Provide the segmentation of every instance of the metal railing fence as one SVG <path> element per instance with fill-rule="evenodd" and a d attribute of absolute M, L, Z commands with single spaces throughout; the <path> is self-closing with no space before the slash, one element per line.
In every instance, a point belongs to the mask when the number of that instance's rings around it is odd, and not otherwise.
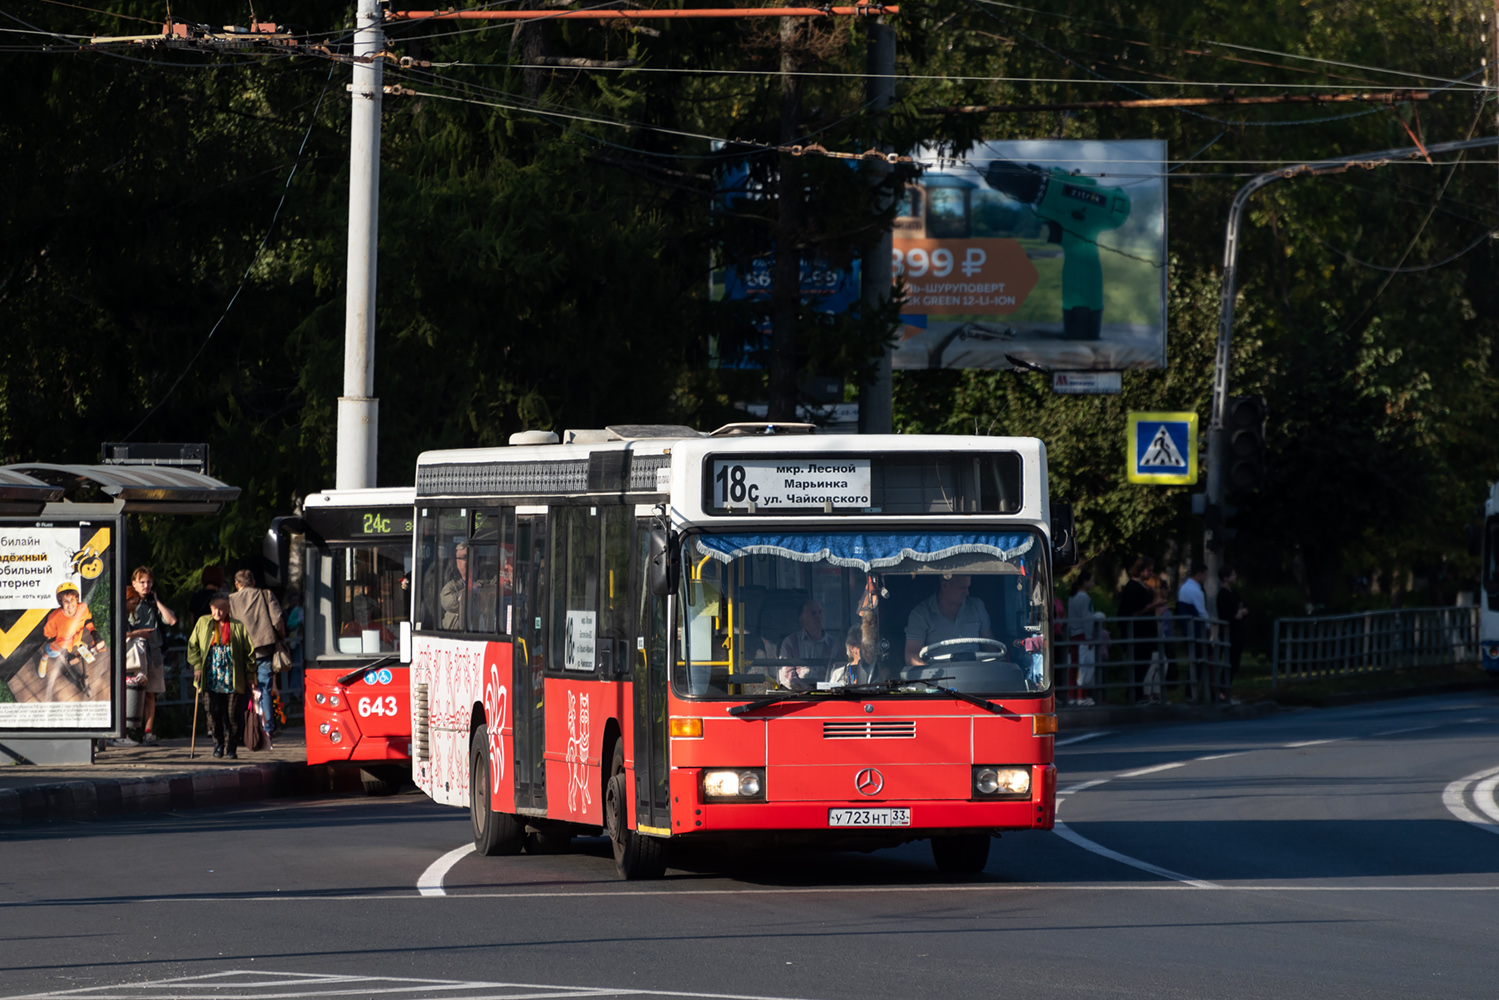
<path fill-rule="evenodd" d="M 1098 619 L 1083 623 L 1062 622 L 1062 637 L 1054 642 L 1054 682 L 1059 706 L 1074 704 L 1145 704 L 1175 700 L 1207 704 L 1230 701 L 1229 650 L 1227 625 L 1220 620 L 1177 615 Z"/>
<path fill-rule="evenodd" d="M 190 715 L 194 699 L 191 668 L 188 663 L 186 642 L 169 642 L 163 648 L 166 692 L 157 698 L 157 707 L 179 709 Z M 303 673 L 300 658 L 294 660 L 292 668 L 278 675 L 278 688 L 283 709 L 290 718 L 300 718 L 303 692 Z"/>
<path fill-rule="evenodd" d="M 1480 613 L 1478 607 L 1431 607 L 1400 609 L 1331 616 L 1279 619 L 1275 620 L 1271 683 L 1272 691 L 1278 683 L 1342 677 L 1401 669 L 1437 667 L 1477 663 Z"/>

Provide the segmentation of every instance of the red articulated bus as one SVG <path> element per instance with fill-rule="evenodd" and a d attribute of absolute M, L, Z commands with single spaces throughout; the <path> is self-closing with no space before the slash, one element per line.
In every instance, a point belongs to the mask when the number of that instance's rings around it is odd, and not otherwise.
<path fill-rule="evenodd" d="M 981 870 L 998 831 L 1052 827 L 1055 789 L 1051 624 L 1053 544 L 1044 446 L 1033 438 L 818 435 L 802 425 L 733 425 L 709 435 L 678 427 L 630 426 L 567 433 L 567 445 L 548 432 L 527 432 L 507 448 L 428 452 L 417 462 L 412 681 L 413 778 L 434 800 L 471 809 L 475 844 L 485 855 L 557 849 L 576 835 L 608 833 L 622 877 L 659 877 L 671 841 L 726 845 L 765 843 L 868 849 L 928 838 L 937 868 L 954 873 Z"/>
<path fill-rule="evenodd" d="M 409 670 L 400 652 L 409 641 L 409 581 L 413 558 L 413 489 L 409 487 L 320 492 L 305 498 L 297 527 L 303 530 L 304 646 L 304 713 L 308 764 L 343 764 L 360 767 L 367 792 L 389 795 L 409 779 L 411 728 Z"/>

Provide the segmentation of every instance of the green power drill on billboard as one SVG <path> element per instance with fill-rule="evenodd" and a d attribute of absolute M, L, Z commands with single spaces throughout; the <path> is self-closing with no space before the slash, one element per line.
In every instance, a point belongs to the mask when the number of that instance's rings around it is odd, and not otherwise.
<path fill-rule="evenodd" d="M 1071 340 L 1099 340 L 1104 302 L 1102 269 L 1097 239 L 1100 234 L 1119 228 L 1130 218 L 1131 201 L 1120 187 L 1100 185 L 1094 178 L 1077 175 L 1059 167 L 1045 168 L 998 158 L 989 164 L 985 178 L 989 186 L 1030 207 L 1036 216 L 1049 226 L 1049 242 L 1059 243 L 1063 251 L 1062 286 L 1063 338 Z"/>

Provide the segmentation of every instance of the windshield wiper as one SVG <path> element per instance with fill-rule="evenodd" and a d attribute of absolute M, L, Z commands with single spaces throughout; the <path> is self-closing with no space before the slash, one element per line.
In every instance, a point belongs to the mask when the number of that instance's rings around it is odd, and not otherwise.
<path fill-rule="evenodd" d="M 821 692 L 809 691 L 780 691 L 728 709 L 729 714 L 739 716 L 758 709 L 781 702 L 797 700 L 801 700 L 802 696 Z"/>
<path fill-rule="evenodd" d="M 950 675 L 936 678 L 893 678 L 885 681 L 846 685 L 827 690 L 829 694 L 872 692 L 889 692 L 907 684 L 919 683 L 924 684 L 942 693 L 974 705 L 995 714 L 1002 714 L 1006 711 L 1002 706 L 983 698 L 935 682 L 942 680 L 951 680 Z"/>

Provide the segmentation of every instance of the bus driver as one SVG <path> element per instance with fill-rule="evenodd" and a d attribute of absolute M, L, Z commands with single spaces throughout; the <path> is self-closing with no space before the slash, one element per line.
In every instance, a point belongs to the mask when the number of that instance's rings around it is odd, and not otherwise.
<path fill-rule="evenodd" d="M 921 666 L 920 649 L 945 640 L 977 638 L 993 639 L 990 618 L 983 601 L 969 595 L 971 576 L 966 574 L 944 574 L 935 595 L 916 605 L 909 616 L 906 629 L 905 662 L 911 666 Z"/>

